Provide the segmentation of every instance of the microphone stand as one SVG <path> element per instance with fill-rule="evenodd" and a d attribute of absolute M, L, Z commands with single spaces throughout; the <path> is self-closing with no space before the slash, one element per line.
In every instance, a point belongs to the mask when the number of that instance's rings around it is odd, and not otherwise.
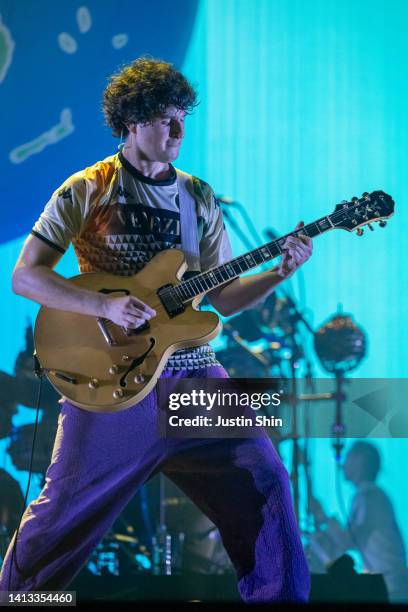
<path fill-rule="evenodd" d="M 241 202 L 235 201 L 228 197 L 222 196 L 217 196 L 217 200 L 223 207 L 223 213 L 227 218 L 228 212 L 228 207 L 233 208 L 237 208 L 245 221 L 248 227 L 252 233 L 255 243 L 262 243 L 262 238 L 255 226 L 251 218 L 248 214 L 246 208 Z"/>
<path fill-rule="evenodd" d="M 291 477 L 293 491 L 294 509 L 298 524 L 300 517 L 299 473 L 299 459 L 300 455 L 298 425 L 297 418 L 297 412 L 299 401 L 299 397 L 297 379 L 297 365 L 298 359 L 306 357 L 300 352 L 295 338 L 296 326 L 300 321 L 313 337 L 315 332 L 307 320 L 299 310 L 294 301 L 285 290 L 281 289 L 279 291 L 290 307 L 290 316 L 293 328 L 292 335 L 292 345 L 294 352 L 290 360 L 292 389 L 291 397 L 292 419 L 292 429 L 290 437 L 293 441 Z M 311 373 L 310 360 L 306 360 L 307 371 L 306 374 L 311 387 Z M 310 476 L 307 471 L 309 467 L 307 464 L 307 450 L 305 446 L 304 450 L 306 481 Z M 272 230 L 268 230 L 264 233 L 272 240 L 279 238 Z M 309 422 L 306 420 L 305 429 L 309 430 Z M 304 419 L 308 419 L 306 415 Z"/>
<path fill-rule="evenodd" d="M 253 243 L 249 240 L 247 234 L 242 230 L 237 222 L 234 217 L 226 206 L 222 206 L 223 215 L 228 222 L 231 227 L 242 242 L 248 250 L 253 250 L 255 247 Z M 224 203 L 220 200 L 221 205 Z"/>
<path fill-rule="evenodd" d="M 165 482 L 163 474 L 159 473 L 159 523 L 157 527 L 156 532 L 152 539 L 152 566 L 153 574 L 158 575 L 171 575 L 172 571 L 172 545 L 171 536 L 168 532 L 165 520 Z"/>
<path fill-rule="evenodd" d="M 309 410 L 310 404 L 310 400 L 306 402 L 306 408 L 304 416 L 304 429 L 305 437 L 303 451 L 303 462 L 305 475 L 306 493 L 306 517 L 308 525 L 310 526 L 313 516 L 311 503 L 313 495 L 312 487 L 311 468 L 311 464 L 309 452 L 310 422 L 310 415 Z M 316 390 L 313 378 L 312 364 L 308 358 L 306 361 L 306 371 L 305 376 L 306 386 L 309 394 L 316 396 Z"/>
<path fill-rule="evenodd" d="M 332 426 L 332 433 L 334 438 L 333 445 L 332 445 L 335 452 L 335 459 L 338 466 L 340 464 L 341 456 L 344 445 L 343 440 L 346 433 L 346 427 L 342 418 L 342 403 L 344 400 L 343 386 L 344 382 L 344 371 L 339 369 L 335 369 L 336 385 L 336 389 L 335 398 L 336 402 L 335 409 L 335 421 Z"/>

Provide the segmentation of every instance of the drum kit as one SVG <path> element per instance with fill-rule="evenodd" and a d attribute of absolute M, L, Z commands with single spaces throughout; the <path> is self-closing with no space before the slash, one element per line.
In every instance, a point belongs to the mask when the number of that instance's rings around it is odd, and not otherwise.
<path fill-rule="evenodd" d="M 294 357 L 298 358 L 303 354 L 297 340 L 296 328 L 294 326 L 292 301 L 287 297 L 277 297 L 274 292 L 263 303 L 243 312 L 224 323 L 223 334 L 226 341 L 226 346 L 217 352 L 217 357 L 232 378 L 286 378 L 290 371 L 290 363 Z"/>
<path fill-rule="evenodd" d="M 176 575 L 188 572 L 203 574 L 227 574 L 234 570 L 222 544 L 218 530 L 173 483 L 160 474 L 147 483 L 116 522 L 93 552 L 84 571 L 97 576 L 109 575 L 113 576 L 133 574 Z M 140 517 L 142 505 L 147 505 L 148 517 Z"/>

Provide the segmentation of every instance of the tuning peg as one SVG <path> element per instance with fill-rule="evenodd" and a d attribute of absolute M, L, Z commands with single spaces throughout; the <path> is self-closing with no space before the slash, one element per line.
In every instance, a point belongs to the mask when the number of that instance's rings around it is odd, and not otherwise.
<path fill-rule="evenodd" d="M 358 197 L 355 196 L 350 199 L 352 200 L 350 201 L 355 202 L 359 200 Z"/>
<path fill-rule="evenodd" d="M 387 222 L 383 220 L 379 221 L 379 226 L 382 228 L 386 226 L 387 224 Z"/>
<path fill-rule="evenodd" d="M 374 231 L 374 228 L 371 223 L 368 223 L 367 225 L 370 230 L 370 231 Z"/>
<path fill-rule="evenodd" d="M 358 228 L 356 233 L 357 233 L 358 236 L 362 236 L 364 234 L 364 230 L 362 228 Z"/>
<path fill-rule="evenodd" d="M 368 200 L 370 195 L 369 192 L 364 192 L 362 195 L 362 197 Z"/>

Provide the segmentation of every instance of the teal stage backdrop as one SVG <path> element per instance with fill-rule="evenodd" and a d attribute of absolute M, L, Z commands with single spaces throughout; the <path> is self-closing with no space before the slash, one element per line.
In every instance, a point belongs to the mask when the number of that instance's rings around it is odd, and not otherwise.
<path fill-rule="evenodd" d="M 406 35 L 408 3 L 403 0 L 210 0 L 171 2 L 176 13 L 173 26 L 165 21 L 174 9 L 165 2 L 157 19 L 146 13 L 146 2 L 132 2 L 134 8 L 118 25 L 113 18 L 108 27 L 103 14 L 124 3 L 107 0 L 88 2 L 88 13 L 74 14 L 82 5 L 76 2 L 43 3 L 53 20 L 42 13 L 35 42 L 20 30 L 18 10 L 9 1 L 0 1 L 0 105 L 15 106 L 7 124 L 7 138 L 2 140 L 2 209 L 8 220 L 0 251 L 2 342 L 1 369 L 12 374 L 16 355 L 23 347 L 26 320 L 34 321 L 36 306 L 10 292 L 11 271 L 32 220 L 40 214 L 46 198 L 67 175 L 114 152 L 117 144 L 102 125 L 100 98 L 106 76 L 118 65 L 145 51 L 175 62 L 198 87 L 201 104 L 187 121 L 184 146 L 176 165 L 208 181 L 216 192 L 243 203 L 259 231 L 269 226 L 284 234 L 300 220 L 311 221 L 332 211 L 337 202 L 380 188 L 394 197 L 397 211 L 384 230 L 366 231 L 362 238 L 337 230 L 315 240 L 314 256 L 287 286 L 314 327 L 320 325 L 341 306 L 365 330 L 369 341 L 367 358 L 352 375 L 362 377 L 405 377 L 408 358 L 407 326 L 408 292 L 404 237 L 408 223 L 406 172 L 408 161 L 408 39 Z M 405 439 L 374 440 L 382 453 L 383 465 L 380 481 L 390 495 L 408 544 L 408 484 L 403 472 L 408 445 Z M 329 439 L 311 441 L 316 493 L 335 514 L 340 515 L 334 485 L 334 461 Z M 72 126 L 62 138 L 52 143 L 50 136 L 44 149 L 36 140 L 60 121 Z M 0 440 L 4 466 L 25 486 L 26 474 L 15 470 L 6 452 L 7 440 Z M 75 259 L 70 251 L 57 268 L 65 275 L 76 274 Z M 21 407 L 14 425 L 32 421 L 34 411 Z M 22 67 L 30 63 L 30 84 L 40 83 L 36 89 L 27 91 Z M 175 52 L 170 33 L 184 32 L 183 46 Z M 25 158 L 18 147 L 31 142 L 38 149 Z M 149 34 L 142 48 L 137 40 L 145 20 Z M 232 232 L 234 252 L 238 254 L 246 248 Z M 97 78 L 86 78 L 97 63 Z M 315 375 L 325 375 L 315 360 Z M 38 493 L 38 485 L 33 483 L 30 498 Z M 344 496 L 349 502 L 351 490 L 345 485 Z M 13 81 L 13 68 L 19 69 L 19 78 Z M 70 109 L 71 114 L 60 115 L 62 109 Z M 69 61 L 75 62 L 75 72 L 69 68 Z M 72 39 L 58 36 L 65 31 Z M 104 64 L 104 50 L 110 44 Z M 97 56 L 87 56 L 99 49 Z"/>

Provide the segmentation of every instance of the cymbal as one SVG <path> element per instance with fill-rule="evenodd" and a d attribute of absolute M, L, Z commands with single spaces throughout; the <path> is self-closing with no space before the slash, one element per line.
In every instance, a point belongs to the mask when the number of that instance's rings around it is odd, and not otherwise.
<path fill-rule="evenodd" d="M 116 541 L 130 543 L 135 544 L 139 543 L 139 539 L 125 534 L 115 533 L 113 533 L 109 535 L 109 539 L 112 539 Z"/>

